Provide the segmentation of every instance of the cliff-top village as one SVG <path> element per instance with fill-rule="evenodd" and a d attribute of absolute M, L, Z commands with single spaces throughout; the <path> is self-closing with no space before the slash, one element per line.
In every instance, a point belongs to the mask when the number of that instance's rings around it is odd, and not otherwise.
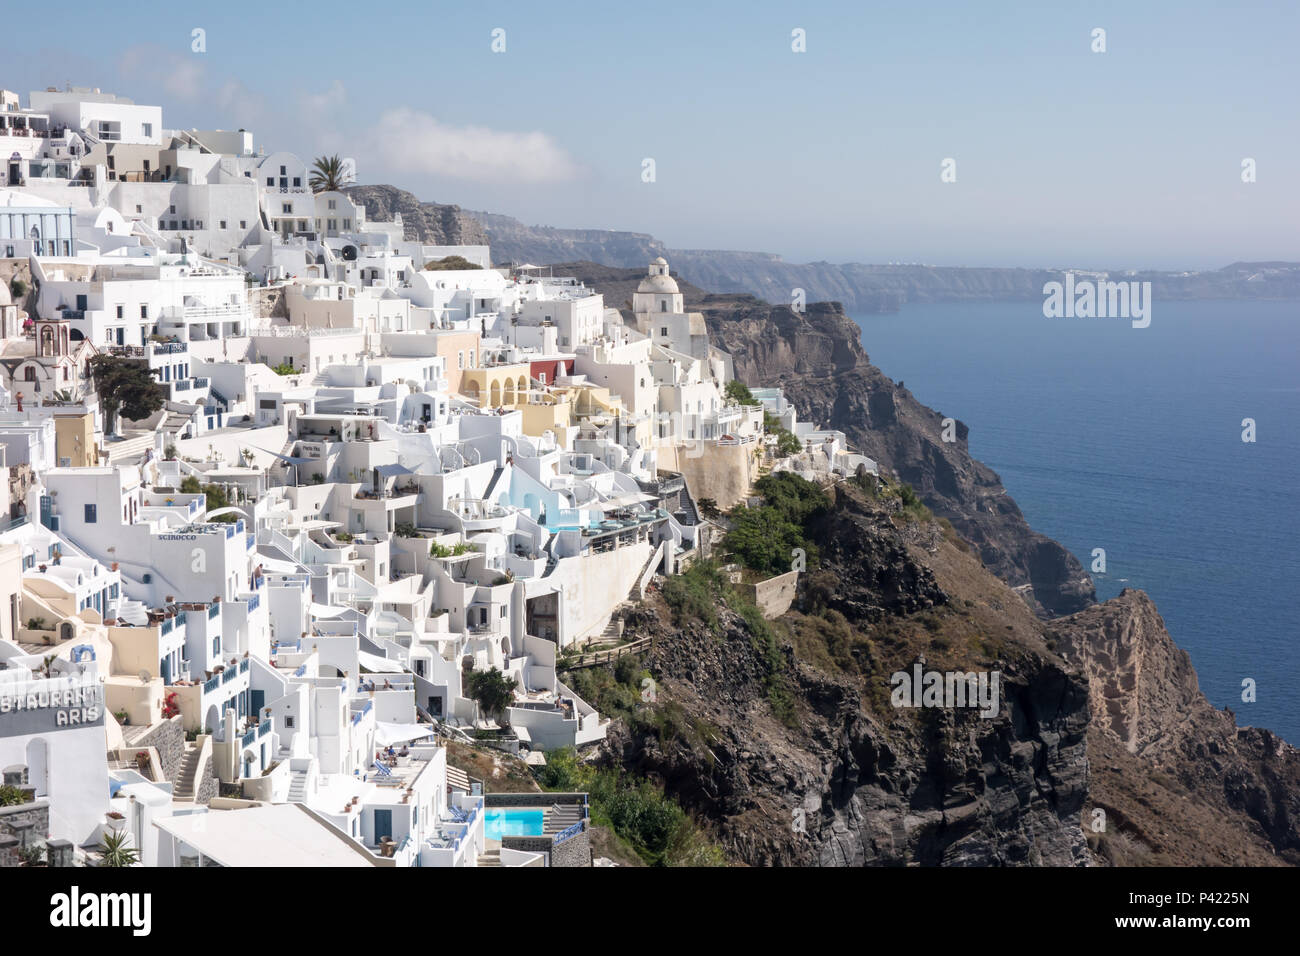
<path fill-rule="evenodd" d="M 345 190 L 351 171 L 264 147 L 247 131 L 165 129 L 161 110 L 95 89 L 46 89 L 26 98 L 0 90 L 0 469 L 7 479 L 8 508 L 0 543 L 0 757 L 7 800 L 0 808 L 0 866 L 41 856 L 52 865 L 96 864 L 126 849 L 141 866 L 590 866 L 586 794 L 499 794 L 448 762 L 448 746 L 483 743 L 539 764 L 557 747 L 583 748 L 604 738 L 609 721 L 563 682 L 564 661 L 620 653 L 621 615 L 661 581 L 710 553 L 715 514 L 746 500 L 759 474 L 788 469 L 821 480 L 877 469 L 847 448 L 844 435 L 800 420 L 779 389 L 736 384 L 730 355 L 711 344 L 703 315 L 689 312 L 665 259 L 653 260 L 624 312 L 578 281 L 532 265 L 493 266 L 488 246 L 430 246 L 407 238 L 402 220 L 373 222 Z M 162 405 L 133 418 L 143 375 L 162 387 Z"/>

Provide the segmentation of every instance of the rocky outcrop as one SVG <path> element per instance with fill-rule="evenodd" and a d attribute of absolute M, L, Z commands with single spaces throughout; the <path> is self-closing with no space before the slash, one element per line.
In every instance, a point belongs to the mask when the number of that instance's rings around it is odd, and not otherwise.
<path fill-rule="evenodd" d="M 665 606 L 654 598 L 629 616 L 625 635 L 655 638 L 646 662 L 669 706 L 680 709 L 694 734 L 647 733 L 652 722 L 616 722 L 603 748 L 602 759 L 653 779 L 709 824 L 731 858 L 753 865 L 1085 865 L 1091 860 L 1079 819 L 1087 796 L 1087 686 L 1051 655 L 1022 645 L 1006 645 L 995 659 L 967 660 L 973 666 L 995 666 L 1002 674 L 1002 703 L 997 717 L 985 720 L 972 710 L 894 710 L 878 700 L 888 686 L 888 674 L 909 652 L 873 642 L 859 646 L 861 671 L 816 669 L 786 643 L 778 670 L 797 707 L 792 720 L 778 721 L 770 703 L 771 663 L 745 618 L 723 607 L 715 631 L 694 620 L 675 627 Z M 897 527 L 887 507 L 842 490 L 832 511 L 819 519 L 820 572 L 842 583 L 825 618 L 811 612 L 820 601 L 816 581 L 801 587 L 801 611 L 785 622 L 800 631 L 847 619 L 860 633 L 950 602 L 908 530 Z M 952 610 L 950 624 L 965 620 Z"/>
<path fill-rule="evenodd" d="M 1264 840 L 1275 855 L 1300 864 L 1300 752 L 1265 729 L 1238 727 L 1233 712 L 1216 710 L 1202 694 L 1188 654 L 1174 644 L 1153 602 L 1144 592 L 1126 589 L 1116 598 L 1050 624 L 1049 634 L 1064 657 L 1086 676 L 1092 718 L 1091 738 L 1108 738 L 1158 776 L 1171 780 L 1165 800 L 1181 799 L 1211 810 L 1223 826 L 1234 826 Z M 1163 849 L 1158 833 L 1143 835 L 1156 849 Z M 1095 749 L 1102 749 L 1105 741 L 1095 740 Z"/>
<path fill-rule="evenodd" d="M 351 198 L 364 204 L 369 221 L 393 221 L 395 214 L 401 214 L 405 228 L 405 239 L 432 245 L 483 245 L 489 242 L 479 222 L 458 206 L 421 201 L 411 193 L 388 185 L 358 185 L 345 187 L 344 192 Z"/>
<path fill-rule="evenodd" d="M 491 245 L 494 262 L 545 264 L 582 260 L 627 268 L 638 264 L 644 274 L 645 264 L 668 252 L 662 243 L 647 234 L 619 231 L 587 229 L 562 229 L 540 226 L 528 226 L 512 217 L 483 212 L 467 212 L 481 224 Z"/>

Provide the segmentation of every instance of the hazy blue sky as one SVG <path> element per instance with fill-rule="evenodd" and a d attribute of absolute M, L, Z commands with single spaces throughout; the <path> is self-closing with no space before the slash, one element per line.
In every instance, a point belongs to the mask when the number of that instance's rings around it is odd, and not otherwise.
<path fill-rule="evenodd" d="M 360 182 L 392 182 L 424 198 L 513 215 L 529 223 L 651 232 L 675 248 L 763 249 L 797 261 L 914 261 L 954 265 L 1212 267 L 1238 259 L 1300 259 L 1299 3 L 1291 2 L 839 3 L 639 4 L 581 3 L 229 3 L 203 10 L 134 2 L 106 5 L 73 1 L 49 10 L 26 4 L 20 28 L 0 35 L 0 85 L 20 92 L 67 84 L 96 86 L 163 107 L 168 128 L 251 128 L 267 149 L 288 148 L 307 156 L 333 150 L 357 158 Z M 1258 182 L 1240 182 L 1244 157 L 1257 160 Z M 190 52 L 194 27 L 206 29 L 207 53 Z M 957 182 L 940 182 L 940 163 L 955 158 Z M 1091 31 L 1106 29 L 1107 53 L 1092 53 Z M 806 30 L 807 53 L 790 50 L 794 28 Z M 506 52 L 491 52 L 493 28 L 505 29 Z M 656 182 L 641 182 L 645 157 L 656 160 Z"/>

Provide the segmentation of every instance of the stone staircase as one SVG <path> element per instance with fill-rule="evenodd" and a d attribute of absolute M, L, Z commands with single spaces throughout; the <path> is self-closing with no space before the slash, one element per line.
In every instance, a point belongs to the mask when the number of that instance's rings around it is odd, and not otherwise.
<path fill-rule="evenodd" d="M 155 439 L 153 432 L 149 432 L 116 442 L 105 442 L 102 447 L 106 454 L 110 466 L 141 457 L 147 451 L 154 447 Z"/>
<path fill-rule="evenodd" d="M 303 770 L 301 771 L 294 771 L 291 775 L 291 780 L 288 795 L 288 801 L 292 803 L 304 803 L 307 795 L 308 771 Z"/>
<path fill-rule="evenodd" d="M 478 856 L 477 861 L 477 866 L 482 867 L 499 867 L 501 866 L 499 849 L 490 849 Z"/>
<path fill-rule="evenodd" d="M 178 771 L 173 790 L 173 798 L 177 801 L 193 802 L 196 796 L 197 774 L 201 760 L 202 748 L 197 744 L 188 744 Z"/>
<path fill-rule="evenodd" d="M 584 818 L 582 807 L 575 805 L 557 805 L 553 806 L 547 815 L 544 830 L 544 835 L 551 835 L 559 833 L 581 822 Z"/>

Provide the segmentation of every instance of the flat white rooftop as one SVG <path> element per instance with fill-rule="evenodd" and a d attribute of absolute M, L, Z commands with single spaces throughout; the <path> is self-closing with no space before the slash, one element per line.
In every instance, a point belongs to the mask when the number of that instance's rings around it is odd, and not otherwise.
<path fill-rule="evenodd" d="M 235 810 L 211 810 L 205 813 L 167 817 L 154 821 L 157 827 L 222 865 L 232 867 L 299 866 L 322 867 L 375 866 L 365 850 L 332 826 L 318 820 L 297 804 L 281 804 Z"/>

